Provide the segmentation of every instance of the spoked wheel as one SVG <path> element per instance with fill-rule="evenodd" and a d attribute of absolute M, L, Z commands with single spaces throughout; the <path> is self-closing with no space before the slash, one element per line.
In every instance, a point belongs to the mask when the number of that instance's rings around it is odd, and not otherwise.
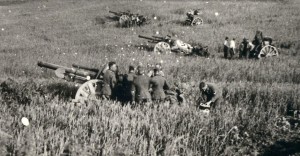
<path fill-rule="evenodd" d="M 120 15 L 119 24 L 123 27 L 129 27 L 130 25 L 130 17 L 127 15 L 122 15 L 121 17 Z"/>
<path fill-rule="evenodd" d="M 102 81 L 100 80 L 98 80 L 94 79 L 96 80 L 91 80 L 84 83 L 80 86 L 76 93 L 76 95 L 74 101 L 78 103 L 85 104 L 87 100 L 98 99 L 96 98 L 100 96 L 100 91 L 99 89 L 101 85 Z"/>
<path fill-rule="evenodd" d="M 154 48 L 154 53 L 163 53 L 168 54 L 166 53 L 171 53 L 171 49 L 169 44 L 165 42 L 160 42 L 156 44 Z"/>
<path fill-rule="evenodd" d="M 203 20 L 201 18 L 197 17 L 192 21 L 191 25 L 193 26 L 196 25 L 203 25 Z"/>
<path fill-rule="evenodd" d="M 278 56 L 279 54 L 277 49 L 276 48 L 276 47 L 270 45 L 266 45 L 268 46 L 265 46 L 261 49 L 259 54 L 258 57 L 258 58 L 265 57 Z"/>

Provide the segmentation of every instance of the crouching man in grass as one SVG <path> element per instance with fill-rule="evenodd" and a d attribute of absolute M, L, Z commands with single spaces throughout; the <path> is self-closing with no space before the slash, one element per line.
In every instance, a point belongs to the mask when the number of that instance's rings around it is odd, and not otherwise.
<path fill-rule="evenodd" d="M 202 82 L 199 84 L 199 88 L 201 92 L 201 94 L 198 100 L 197 101 L 198 106 L 199 104 L 200 109 L 207 109 L 214 108 L 218 105 L 220 96 L 220 91 L 215 85 L 211 83 Z"/>

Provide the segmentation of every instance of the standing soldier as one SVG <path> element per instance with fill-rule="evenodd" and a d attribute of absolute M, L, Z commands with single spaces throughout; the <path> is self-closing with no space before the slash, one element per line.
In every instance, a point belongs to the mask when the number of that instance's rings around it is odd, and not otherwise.
<path fill-rule="evenodd" d="M 151 96 L 149 91 L 150 87 L 150 79 L 144 72 L 144 68 L 142 66 L 138 66 L 137 71 L 138 69 L 138 74 L 134 79 L 132 85 L 131 91 L 132 95 L 132 101 L 134 101 L 138 103 L 142 103 L 151 102 Z"/>
<path fill-rule="evenodd" d="M 210 83 L 201 82 L 199 86 L 199 88 L 201 91 L 201 97 L 197 100 L 200 104 L 200 107 L 206 109 L 211 108 L 209 107 L 215 108 L 215 107 L 218 103 L 219 98 L 220 94 L 219 91 L 215 85 Z M 202 101 L 205 101 L 205 103 L 202 103 Z"/>
<path fill-rule="evenodd" d="M 231 59 L 234 57 L 236 45 L 235 40 L 235 38 L 233 38 L 230 42 L 230 47 L 229 45 L 230 49 L 229 52 L 230 56 L 230 60 Z"/>
<path fill-rule="evenodd" d="M 229 50 L 229 46 L 228 37 L 225 37 L 224 46 L 224 50 L 223 48 L 224 54 L 224 58 L 227 59 Z"/>
<path fill-rule="evenodd" d="M 136 77 L 135 70 L 134 66 L 129 66 L 129 70 L 128 74 L 125 75 L 124 80 L 124 85 L 125 97 L 124 101 L 127 102 L 133 102 L 132 99 L 133 98 L 131 93 L 131 89 L 133 82 L 134 78 Z"/>
<path fill-rule="evenodd" d="M 251 56 L 249 57 L 253 58 L 257 58 L 258 54 L 262 47 L 263 39 L 264 37 L 262 31 L 258 30 L 258 32 L 257 30 L 254 38 L 252 42 L 252 43 L 254 46 L 254 47 L 251 52 Z"/>
<path fill-rule="evenodd" d="M 150 83 L 152 90 L 152 100 L 156 102 L 164 102 L 164 101 L 166 97 L 164 90 L 169 90 L 170 87 L 169 86 L 166 80 L 163 76 L 159 74 L 160 70 L 157 68 L 155 68 L 154 71 L 154 77 L 151 78 Z"/>
<path fill-rule="evenodd" d="M 110 99 L 112 94 L 112 90 L 113 90 L 116 84 L 117 80 L 116 81 L 116 76 L 117 66 L 115 62 L 109 62 L 108 67 L 110 68 L 104 72 L 103 78 L 103 82 L 102 86 L 103 85 L 101 89 L 101 94 L 103 99 Z"/>
<path fill-rule="evenodd" d="M 251 49 L 251 46 L 248 40 L 249 39 L 244 38 L 241 44 L 240 45 L 239 51 L 240 51 L 239 57 L 241 58 L 245 58 L 247 59 L 249 58 L 249 54 Z"/>

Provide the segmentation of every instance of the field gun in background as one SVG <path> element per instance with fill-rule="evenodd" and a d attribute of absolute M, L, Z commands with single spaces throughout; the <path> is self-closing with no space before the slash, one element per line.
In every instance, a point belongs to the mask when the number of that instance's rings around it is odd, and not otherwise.
<path fill-rule="evenodd" d="M 201 15 L 201 11 L 199 10 L 190 10 L 190 11 L 186 13 L 187 17 L 186 21 L 185 22 L 186 25 L 196 26 L 194 25 L 201 25 L 199 26 L 203 25 L 203 19 L 199 17 L 201 16 L 198 15 Z"/>
<path fill-rule="evenodd" d="M 182 41 L 178 39 L 172 39 L 171 36 L 168 35 L 164 37 L 160 36 L 154 36 L 150 37 L 141 35 L 137 36 L 140 38 L 146 39 L 149 41 L 147 42 L 156 43 L 154 47 L 154 53 L 168 53 L 172 52 L 188 54 L 192 53 L 193 47 L 189 44 L 185 43 Z"/>
<path fill-rule="evenodd" d="M 144 24 L 148 21 L 146 16 L 141 15 L 137 14 L 130 13 L 129 11 L 125 12 L 119 12 L 109 11 L 109 13 L 111 13 L 118 17 L 119 23 L 121 27 L 125 27 L 140 26 Z"/>
<path fill-rule="evenodd" d="M 73 64 L 73 68 L 66 67 L 54 64 L 39 61 L 37 64 L 40 67 L 46 68 L 48 69 L 55 70 L 55 75 L 60 78 L 64 79 L 68 81 L 81 83 L 82 84 L 77 91 L 75 97 L 74 102 L 81 103 L 85 103 L 88 99 L 92 99 L 98 97 L 96 96 L 100 96 L 100 90 L 102 86 L 102 77 L 103 70 L 79 65 Z"/>

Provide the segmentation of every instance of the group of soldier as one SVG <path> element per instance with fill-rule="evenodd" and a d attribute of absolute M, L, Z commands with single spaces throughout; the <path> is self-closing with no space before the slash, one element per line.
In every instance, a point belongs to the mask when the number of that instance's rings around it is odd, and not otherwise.
<path fill-rule="evenodd" d="M 223 52 L 224 52 L 224 58 L 229 59 L 233 59 L 235 54 L 237 53 L 236 51 L 240 52 L 239 53 L 239 58 L 244 58 L 246 59 L 258 57 L 257 56 L 261 48 L 263 40 L 267 40 L 269 43 L 270 44 L 272 43 L 272 39 L 268 37 L 263 37 L 262 33 L 261 31 L 257 31 L 255 36 L 252 42 L 249 42 L 249 38 L 248 40 L 245 36 L 239 46 L 238 50 L 237 51 L 236 45 L 235 38 L 231 38 L 233 39 L 229 41 L 229 37 L 225 37 Z"/>
<path fill-rule="evenodd" d="M 184 93 L 181 87 L 174 85 L 170 85 L 164 76 L 164 72 L 162 70 L 162 65 L 158 63 L 149 71 L 147 71 L 147 68 L 142 65 L 138 65 L 136 70 L 134 66 L 130 65 L 128 69 L 128 73 L 124 75 L 117 73 L 118 68 L 116 62 L 109 62 L 107 68 L 103 70 L 102 75 L 102 79 L 103 81 L 100 93 L 102 99 L 111 100 L 109 99 L 116 100 L 126 103 L 144 104 L 145 103 L 162 103 L 168 101 L 171 103 L 185 103 Z M 214 84 L 202 82 L 199 85 L 199 89 L 201 90 L 201 94 L 197 101 L 199 105 L 198 106 L 204 109 L 208 109 L 212 106 L 215 106 L 218 102 L 219 94 Z"/>
<path fill-rule="evenodd" d="M 169 85 L 164 77 L 164 73 L 162 71 L 161 64 L 156 64 L 154 69 L 146 73 L 145 68 L 141 64 L 135 69 L 134 65 L 129 66 L 128 73 L 124 75 L 117 74 L 117 66 L 116 62 L 108 62 L 108 69 L 103 71 L 103 83 L 101 89 L 101 95 L 103 99 L 116 99 L 120 101 L 127 102 L 131 102 L 142 103 L 154 101 L 160 102 L 165 100 L 166 96 L 164 91 L 170 89 Z"/>

